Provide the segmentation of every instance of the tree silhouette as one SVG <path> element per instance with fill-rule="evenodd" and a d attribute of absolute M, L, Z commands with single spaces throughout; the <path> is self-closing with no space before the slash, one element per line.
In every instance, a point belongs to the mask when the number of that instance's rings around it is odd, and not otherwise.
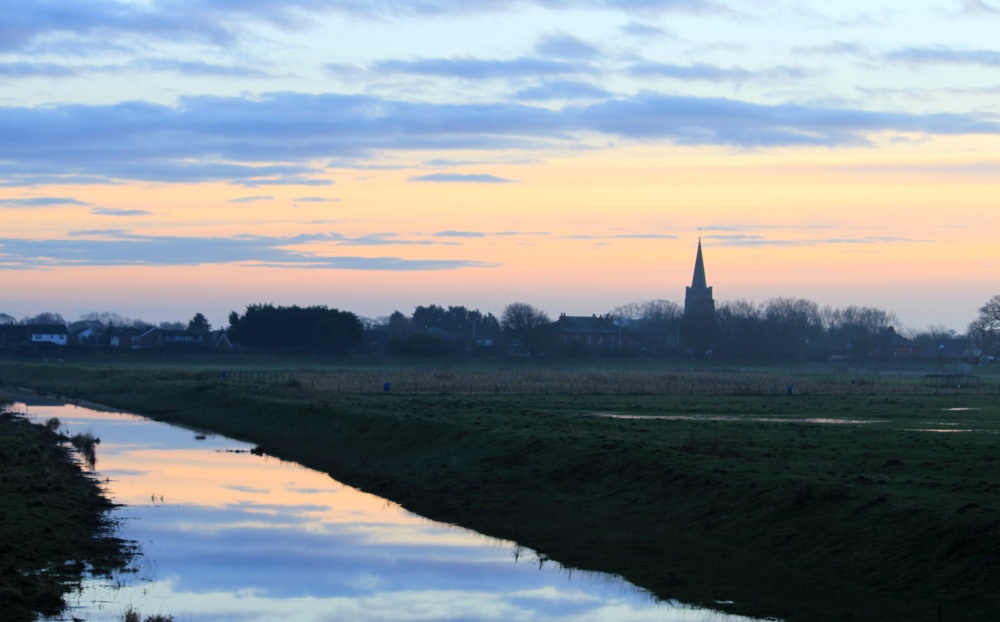
<path fill-rule="evenodd" d="M 552 344 L 552 323 L 545 312 L 527 303 L 517 302 L 507 305 L 501 315 L 500 326 L 507 338 L 513 343 L 519 343 L 532 355 L 539 354 Z"/>
<path fill-rule="evenodd" d="M 203 333 L 209 333 L 211 330 L 211 325 L 204 315 L 199 312 L 189 321 L 187 329 L 192 332 Z"/>
<path fill-rule="evenodd" d="M 979 315 L 968 327 L 969 336 L 977 340 L 983 353 L 996 354 L 1000 351 L 1000 295 L 993 295 L 979 310 Z"/>
<path fill-rule="evenodd" d="M 250 347 L 291 351 L 309 351 L 340 354 L 353 350 L 360 345 L 363 333 L 362 322 L 354 313 L 328 308 L 324 306 L 304 307 L 282 307 L 269 304 L 248 305 L 242 317 L 235 310 L 229 314 L 229 336 L 235 342 Z"/>

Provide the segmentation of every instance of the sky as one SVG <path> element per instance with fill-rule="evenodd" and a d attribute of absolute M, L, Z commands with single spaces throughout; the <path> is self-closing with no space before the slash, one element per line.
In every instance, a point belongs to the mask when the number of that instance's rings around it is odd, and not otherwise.
<path fill-rule="evenodd" d="M 716 301 L 806 298 L 822 306 L 868 305 L 895 312 L 911 330 L 942 325 L 962 332 L 1000 285 L 1000 43 L 1000 0 L 794 2 L 779 0 L 91 0 L 3 0 L 0 47 L 0 312 L 17 317 L 55 311 L 69 319 L 107 310 L 152 322 L 189 320 L 197 311 L 222 328 L 229 313 L 256 303 L 323 305 L 374 318 L 428 304 L 459 305 L 499 315 L 508 302 L 528 302 L 554 316 L 603 314 L 623 304 L 665 298 L 682 304 L 700 237 Z"/>

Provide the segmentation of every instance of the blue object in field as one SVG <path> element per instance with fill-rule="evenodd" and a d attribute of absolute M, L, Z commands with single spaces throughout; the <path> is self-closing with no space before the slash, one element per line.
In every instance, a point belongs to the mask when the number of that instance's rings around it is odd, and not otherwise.
<path fill-rule="evenodd" d="M 788 385 L 787 389 L 787 393 L 788 395 L 792 395 L 793 393 L 793 385 Z"/>
<path fill-rule="evenodd" d="M 390 384 L 389 382 L 385 382 L 383 386 L 383 389 L 385 393 L 389 393 L 390 391 Z"/>

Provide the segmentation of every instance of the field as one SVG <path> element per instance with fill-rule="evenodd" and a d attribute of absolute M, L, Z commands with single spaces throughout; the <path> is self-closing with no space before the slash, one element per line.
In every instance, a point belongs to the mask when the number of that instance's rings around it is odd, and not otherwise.
<path fill-rule="evenodd" d="M 980 376 L 954 384 L 928 383 L 923 372 L 863 373 L 822 368 L 750 370 L 716 368 L 692 371 L 652 364 L 565 369 L 495 363 L 426 368 L 345 363 L 299 364 L 234 364 L 232 360 L 210 365 L 60 365 L 0 362 L 0 379 L 71 399 L 86 399 L 250 440 L 267 453 L 331 473 L 335 478 L 387 497 L 420 514 L 514 540 L 568 566 L 616 573 L 662 597 L 706 604 L 746 614 L 798 620 L 995 620 L 1000 613 L 1000 519 L 996 512 L 1000 489 L 1000 396 L 995 378 Z"/>

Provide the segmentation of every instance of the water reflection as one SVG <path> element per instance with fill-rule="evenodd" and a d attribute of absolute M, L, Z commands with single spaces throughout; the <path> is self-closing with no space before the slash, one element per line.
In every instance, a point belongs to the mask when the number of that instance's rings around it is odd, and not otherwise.
<path fill-rule="evenodd" d="M 688 415 L 633 415 L 610 412 L 588 413 L 588 416 L 617 419 L 656 420 L 677 421 L 727 421 L 750 422 L 779 423 L 804 423 L 838 425 L 864 425 L 876 423 L 885 423 L 885 420 L 833 418 L 828 417 L 814 418 L 790 417 L 768 417 L 744 415 L 712 415 L 708 414 Z"/>
<path fill-rule="evenodd" d="M 633 621 L 747 620 L 743 618 L 653 601 L 642 591 L 608 575 L 568 571 L 513 545 L 415 516 L 380 498 L 347 487 L 318 472 L 249 452 L 250 445 L 124 415 L 68 406 L 20 403 L 19 408 L 40 422 L 58 416 L 70 434 L 90 433 L 99 438 L 96 469 L 115 502 L 126 504 L 117 511 L 123 537 L 136 541 L 142 550 L 135 573 L 115 577 L 112 581 L 88 579 L 79 595 L 69 598 L 67 617 L 95 621 L 118 620 L 129 606 L 146 614 L 167 613 L 179 620 L 269 621 L 276 620 L 324 621 L 529 620 Z"/>

